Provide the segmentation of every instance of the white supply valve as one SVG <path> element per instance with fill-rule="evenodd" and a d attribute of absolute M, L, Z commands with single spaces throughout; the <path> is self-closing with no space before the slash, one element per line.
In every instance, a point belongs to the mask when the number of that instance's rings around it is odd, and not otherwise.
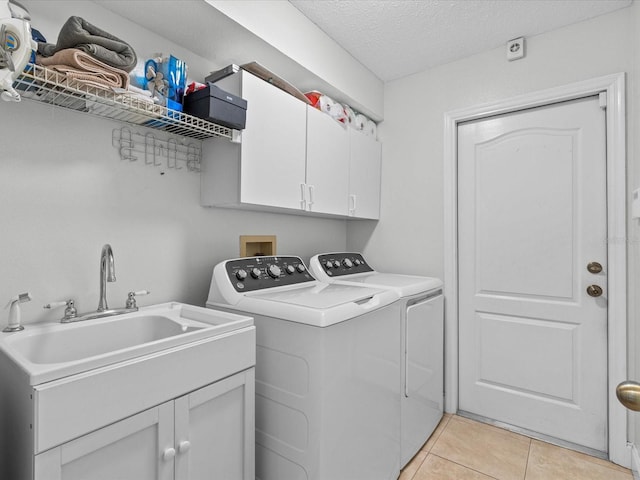
<path fill-rule="evenodd" d="M 65 306 L 64 316 L 61 320 L 61 322 L 67 322 L 71 319 L 77 317 L 77 310 L 75 306 L 75 301 L 72 299 L 65 301 L 53 302 L 46 304 L 42 307 L 45 309 L 52 309 Z"/>
<path fill-rule="evenodd" d="M 126 303 L 126 308 L 129 309 L 133 309 L 137 310 L 138 309 L 135 297 L 137 296 L 141 296 L 150 294 L 151 292 L 147 290 L 142 290 L 138 291 L 131 291 L 128 293 L 128 297 Z"/>

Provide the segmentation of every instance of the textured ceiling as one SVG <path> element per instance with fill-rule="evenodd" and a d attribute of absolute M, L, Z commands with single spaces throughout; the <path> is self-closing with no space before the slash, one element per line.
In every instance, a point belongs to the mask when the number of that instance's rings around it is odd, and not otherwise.
<path fill-rule="evenodd" d="M 522 36 L 528 37 L 604 14 L 630 5 L 633 0 L 288 0 L 328 35 L 382 80 L 387 81 L 399 78 L 506 44 L 508 40 Z"/>

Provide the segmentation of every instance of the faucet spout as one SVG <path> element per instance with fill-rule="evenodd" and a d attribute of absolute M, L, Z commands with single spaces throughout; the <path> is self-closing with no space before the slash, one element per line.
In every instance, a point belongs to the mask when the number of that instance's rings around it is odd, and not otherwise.
<path fill-rule="evenodd" d="M 99 302 L 97 310 L 99 313 L 109 309 L 107 302 L 106 295 L 106 282 L 116 282 L 114 259 L 112 249 L 109 244 L 105 244 L 102 249 L 100 259 L 100 293 Z"/>

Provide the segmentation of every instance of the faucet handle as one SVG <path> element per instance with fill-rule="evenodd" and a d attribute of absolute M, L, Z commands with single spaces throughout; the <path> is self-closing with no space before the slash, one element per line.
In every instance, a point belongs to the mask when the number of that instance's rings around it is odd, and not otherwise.
<path fill-rule="evenodd" d="M 77 310 L 75 306 L 75 302 L 72 298 L 66 301 L 52 302 L 44 305 L 43 308 L 47 309 L 51 309 L 59 307 L 66 306 L 64 313 L 64 317 L 60 321 L 64 322 L 77 316 Z"/>
<path fill-rule="evenodd" d="M 128 293 L 128 297 L 126 303 L 126 308 L 129 309 L 135 309 L 139 308 L 137 306 L 135 297 L 137 296 L 141 296 L 150 294 L 150 291 L 146 290 L 142 290 L 138 291 L 131 291 Z"/>

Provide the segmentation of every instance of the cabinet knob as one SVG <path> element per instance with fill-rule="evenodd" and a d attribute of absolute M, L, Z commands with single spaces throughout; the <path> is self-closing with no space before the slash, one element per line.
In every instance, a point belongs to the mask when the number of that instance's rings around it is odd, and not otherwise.
<path fill-rule="evenodd" d="M 178 452 L 181 454 L 183 454 L 189 451 L 191 445 L 189 441 L 185 440 L 183 441 L 181 441 L 178 446 Z"/>
<path fill-rule="evenodd" d="M 162 455 L 162 457 L 164 461 L 168 461 L 172 460 L 175 456 L 176 454 L 176 450 L 173 448 L 168 448 L 166 449 L 165 449 Z"/>

